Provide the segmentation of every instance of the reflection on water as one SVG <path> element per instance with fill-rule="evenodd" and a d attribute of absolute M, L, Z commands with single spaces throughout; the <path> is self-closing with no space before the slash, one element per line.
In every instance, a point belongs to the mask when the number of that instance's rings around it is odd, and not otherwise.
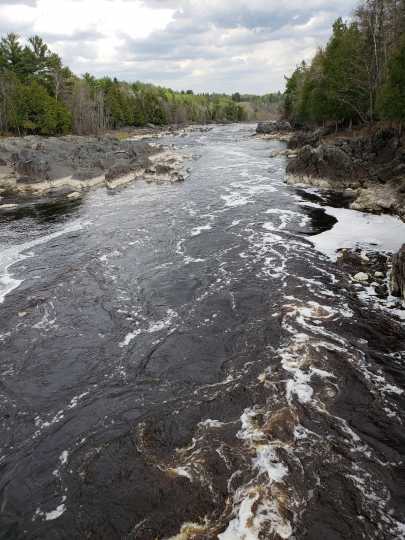
<path fill-rule="evenodd" d="M 306 211 L 311 219 L 311 231 L 307 232 L 308 236 L 320 234 L 321 233 L 332 228 L 337 222 L 336 218 L 327 214 L 325 210 L 321 208 L 306 207 Z"/>
<path fill-rule="evenodd" d="M 65 197 L 53 199 L 48 199 L 37 201 L 36 200 L 24 203 L 19 203 L 17 207 L 4 210 L 0 210 L 0 223 L 23 219 L 26 218 L 33 218 L 37 223 L 56 222 L 64 218 L 74 216 L 82 203 L 82 199 L 70 200 Z"/>

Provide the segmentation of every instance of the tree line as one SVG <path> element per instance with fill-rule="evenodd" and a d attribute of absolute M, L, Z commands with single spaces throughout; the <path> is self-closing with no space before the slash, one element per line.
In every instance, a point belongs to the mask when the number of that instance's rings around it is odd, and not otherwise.
<path fill-rule="evenodd" d="M 405 119 L 405 0 L 365 0 L 359 6 L 348 23 L 339 18 L 334 24 L 332 36 L 326 46 L 318 50 L 311 63 L 302 62 L 287 80 L 284 107 L 285 114 L 294 124 L 324 124 L 333 122 L 336 127 L 355 124 L 370 124 L 376 121 L 392 121 L 401 124 Z"/>
<path fill-rule="evenodd" d="M 246 120 L 246 109 L 230 96 L 219 94 L 195 94 L 191 91 L 178 92 L 165 88 L 139 82 L 129 83 L 106 77 L 98 79 L 87 73 L 80 77 L 76 76 L 48 46 L 40 36 L 31 37 L 24 45 L 18 35 L 11 33 L 0 39 L 0 133 L 55 135 L 71 133 L 90 134 L 106 129 L 130 126 L 162 125 L 195 122 L 200 123 Z"/>

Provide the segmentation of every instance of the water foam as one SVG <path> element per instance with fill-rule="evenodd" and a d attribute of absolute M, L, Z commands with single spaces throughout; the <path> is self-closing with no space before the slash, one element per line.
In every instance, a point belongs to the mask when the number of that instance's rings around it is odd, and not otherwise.
<path fill-rule="evenodd" d="M 23 281 L 23 279 L 16 279 L 10 275 L 9 271 L 12 266 L 34 255 L 31 253 L 25 253 L 29 250 L 39 245 L 45 244 L 50 241 L 60 236 L 83 229 L 90 222 L 83 222 L 78 220 L 71 223 L 61 230 L 27 242 L 3 250 L 0 254 L 0 304 L 4 302 L 6 296 L 20 285 Z"/>

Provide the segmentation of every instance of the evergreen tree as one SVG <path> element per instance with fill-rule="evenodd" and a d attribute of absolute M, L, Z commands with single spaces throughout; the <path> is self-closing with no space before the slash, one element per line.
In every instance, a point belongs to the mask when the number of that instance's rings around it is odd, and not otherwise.
<path fill-rule="evenodd" d="M 17 75 L 24 75 L 24 53 L 17 34 L 13 33 L 9 33 L 6 37 L 1 38 L 0 43 L 0 66 L 3 71 L 7 70 L 11 71 Z"/>
<path fill-rule="evenodd" d="M 379 93 L 378 106 L 379 111 L 382 118 L 392 120 L 396 120 L 402 123 L 405 121 L 405 36 L 399 46 L 391 58 L 388 64 L 387 74 L 387 78 Z"/>
<path fill-rule="evenodd" d="M 19 92 L 18 117 L 18 123 L 23 132 L 44 135 L 52 135 L 68 133 L 71 129 L 71 116 L 65 105 L 59 103 L 47 93 L 45 89 L 38 82 L 34 81 L 27 85 L 21 85 Z"/>

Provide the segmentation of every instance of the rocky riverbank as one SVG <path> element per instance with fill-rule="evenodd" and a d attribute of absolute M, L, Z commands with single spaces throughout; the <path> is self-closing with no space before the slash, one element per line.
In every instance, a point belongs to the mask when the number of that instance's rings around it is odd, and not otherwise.
<path fill-rule="evenodd" d="M 405 244 L 398 253 L 393 256 L 376 251 L 370 251 L 366 252 L 360 249 L 343 249 L 338 252 L 336 263 L 338 267 L 350 276 L 350 281 L 358 297 L 404 320 L 405 316 L 404 304 L 405 296 Z"/>
<path fill-rule="evenodd" d="M 370 134 L 336 134 L 327 129 L 319 129 L 314 131 L 296 132 L 287 143 L 290 154 L 290 160 L 287 167 L 287 182 L 291 184 L 304 184 L 313 186 L 324 187 L 343 192 L 350 190 L 353 200 L 351 208 L 373 213 L 388 213 L 397 215 L 405 221 L 405 136 L 395 129 L 379 129 Z"/>
<path fill-rule="evenodd" d="M 259 122 L 257 126 L 256 132 L 256 136 L 264 139 L 273 140 L 282 140 L 288 142 L 293 134 L 293 129 L 291 125 L 288 121 L 279 120 L 277 121 Z"/>
<path fill-rule="evenodd" d="M 287 183 L 291 185 L 303 185 L 323 188 L 340 193 L 345 204 L 349 201 L 349 208 L 356 210 L 378 214 L 395 214 L 405 221 L 405 137 L 396 129 L 377 129 L 372 133 L 336 134 L 331 128 L 301 131 L 293 131 L 288 122 L 260 123 L 257 128 L 257 136 L 286 141 L 288 147 L 271 153 L 272 158 L 282 155 L 287 156 Z M 354 283 L 363 296 L 371 295 L 375 300 L 395 309 L 399 304 L 395 297 L 405 301 L 405 244 L 400 251 L 391 257 L 377 252 L 365 254 L 358 250 L 341 250 L 336 263 L 350 274 Z"/>
<path fill-rule="evenodd" d="M 144 141 L 144 139 L 155 139 L 175 133 L 180 134 L 195 130 L 204 131 L 212 129 L 208 127 L 172 127 L 164 130 L 152 127 L 129 132 L 111 133 L 99 137 L 79 136 L 52 137 L 48 138 L 36 136 L 0 138 L 0 210 L 8 210 L 17 206 L 20 202 L 40 196 L 55 197 L 79 198 L 84 191 L 101 186 L 111 189 L 127 184 L 137 179 L 142 178 L 149 182 L 176 182 L 184 180 L 183 171 L 184 155 L 180 155 L 174 148 Z"/>
<path fill-rule="evenodd" d="M 402 298 L 405 302 L 405 243 L 401 249 L 398 253 L 394 255 L 392 263 L 392 269 L 390 279 L 390 287 L 393 295 Z"/>

